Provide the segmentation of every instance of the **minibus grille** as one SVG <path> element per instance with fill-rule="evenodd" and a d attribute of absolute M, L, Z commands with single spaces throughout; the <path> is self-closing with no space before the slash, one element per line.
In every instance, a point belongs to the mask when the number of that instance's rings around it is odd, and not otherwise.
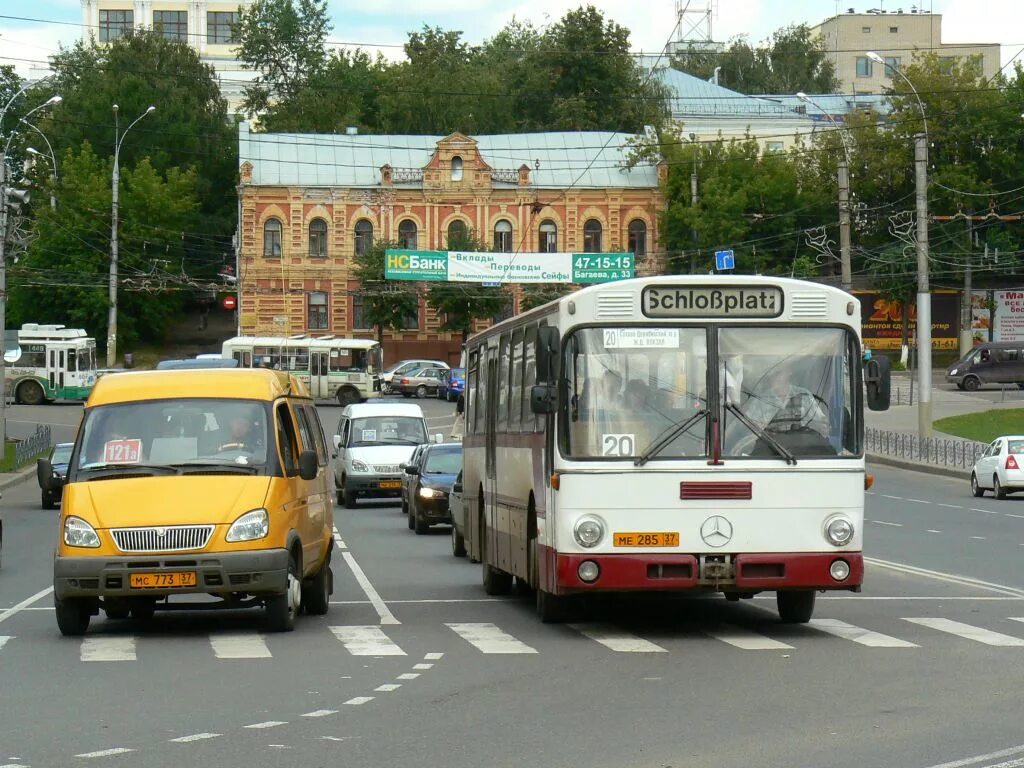
<path fill-rule="evenodd" d="M 206 547 L 214 529 L 214 525 L 190 525 L 184 526 L 120 528 L 111 530 L 116 546 L 123 552 L 164 552 L 197 550 Z"/>

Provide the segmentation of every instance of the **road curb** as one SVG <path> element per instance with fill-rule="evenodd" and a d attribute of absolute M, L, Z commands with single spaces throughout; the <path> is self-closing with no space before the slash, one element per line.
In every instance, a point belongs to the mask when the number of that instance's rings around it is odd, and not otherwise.
<path fill-rule="evenodd" d="M 28 480 L 36 475 L 36 467 L 34 463 L 32 465 L 16 473 L 7 473 L 3 480 L 0 480 L 0 491 L 6 490 L 22 483 Z"/>
<path fill-rule="evenodd" d="M 968 470 L 912 462 L 884 455 L 867 453 L 865 457 L 867 462 L 881 464 L 915 472 L 949 477 L 966 481 L 971 476 Z"/>

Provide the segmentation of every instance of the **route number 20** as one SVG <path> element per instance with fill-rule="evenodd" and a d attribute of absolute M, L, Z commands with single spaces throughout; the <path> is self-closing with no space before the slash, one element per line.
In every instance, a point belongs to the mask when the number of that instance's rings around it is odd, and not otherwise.
<path fill-rule="evenodd" d="M 633 456 L 635 449 L 635 436 L 632 434 L 612 434 L 603 434 L 601 439 L 603 456 Z"/>

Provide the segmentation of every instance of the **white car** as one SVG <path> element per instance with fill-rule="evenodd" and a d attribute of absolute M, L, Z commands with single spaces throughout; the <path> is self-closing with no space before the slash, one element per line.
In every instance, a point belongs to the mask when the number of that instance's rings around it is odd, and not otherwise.
<path fill-rule="evenodd" d="M 994 497 L 998 499 L 1006 498 L 1006 494 L 1024 490 L 1024 436 L 1012 435 L 995 438 L 974 465 L 971 476 L 971 488 L 974 496 L 981 497 L 986 490 L 992 490 Z"/>

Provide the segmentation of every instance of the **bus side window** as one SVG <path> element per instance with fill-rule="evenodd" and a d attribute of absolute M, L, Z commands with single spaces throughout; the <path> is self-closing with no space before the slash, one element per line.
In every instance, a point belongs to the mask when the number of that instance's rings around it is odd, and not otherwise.
<path fill-rule="evenodd" d="M 500 346 L 496 386 L 497 398 L 496 431 L 506 431 L 508 423 L 509 375 L 510 365 L 510 339 L 508 334 L 503 334 L 500 340 Z"/>
<path fill-rule="evenodd" d="M 512 357 L 510 369 L 509 424 L 509 432 L 521 431 L 522 418 L 523 370 L 523 329 L 518 329 L 513 333 L 512 348 Z"/>
<path fill-rule="evenodd" d="M 470 375 L 472 379 L 472 388 L 467 390 L 469 394 L 466 401 L 470 408 L 470 413 L 467 417 L 467 427 L 472 423 L 472 433 L 478 433 L 482 431 L 482 401 L 480 397 L 482 376 L 482 364 L 480 358 L 480 349 L 473 351 L 470 356 Z"/>
<path fill-rule="evenodd" d="M 286 403 L 280 403 L 276 409 L 277 434 L 284 473 L 287 477 L 297 475 L 297 447 L 295 427 L 290 412 Z"/>
<path fill-rule="evenodd" d="M 537 418 L 533 413 L 529 403 L 531 387 L 536 383 L 536 348 L 537 326 L 531 325 L 525 329 L 525 343 L 523 359 L 522 421 L 522 432 L 534 432 L 537 428 Z"/>

